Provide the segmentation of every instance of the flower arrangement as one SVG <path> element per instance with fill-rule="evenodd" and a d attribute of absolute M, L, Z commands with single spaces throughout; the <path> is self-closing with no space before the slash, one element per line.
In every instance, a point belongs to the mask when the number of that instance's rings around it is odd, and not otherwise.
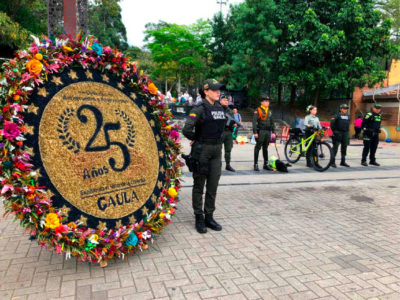
<path fill-rule="evenodd" d="M 76 40 L 65 38 L 52 41 L 45 37 L 40 39 L 33 37 L 34 41 L 29 49 L 18 51 L 15 58 L 3 64 L 4 72 L 0 74 L 0 180 L 1 184 L 0 199 L 4 205 L 6 214 L 13 214 L 32 239 L 37 239 L 42 248 L 54 249 L 59 253 L 65 253 L 67 258 L 74 256 L 83 261 L 103 263 L 112 258 L 123 258 L 139 249 L 147 249 L 149 242 L 153 241 L 156 234 L 166 225 L 171 222 L 171 218 L 176 212 L 175 207 L 179 199 L 178 192 L 181 186 L 179 178 L 183 163 L 178 158 L 181 148 L 179 141 L 178 125 L 174 123 L 172 115 L 162 95 L 152 81 L 138 67 L 136 63 L 131 61 L 116 49 L 101 45 L 92 37 L 78 36 Z M 148 103 L 165 144 L 165 155 L 167 162 L 165 185 L 155 204 L 155 209 L 147 214 L 145 218 L 135 223 L 109 229 L 98 229 L 88 228 L 78 221 L 70 221 L 67 214 L 52 205 L 51 195 L 46 192 L 46 187 L 38 185 L 38 175 L 30 161 L 30 155 L 24 145 L 24 135 L 27 131 L 27 127 L 24 123 L 24 112 L 28 110 L 27 102 L 33 91 L 46 83 L 48 74 L 59 73 L 72 66 L 99 70 L 104 73 L 113 74 L 116 78 L 130 87 L 132 91 L 141 95 Z"/>

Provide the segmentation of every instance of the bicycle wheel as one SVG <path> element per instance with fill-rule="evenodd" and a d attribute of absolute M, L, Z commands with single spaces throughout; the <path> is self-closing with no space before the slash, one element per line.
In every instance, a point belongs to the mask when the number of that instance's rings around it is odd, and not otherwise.
<path fill-rule="evenodd" d="M 288 141 L 286 142 L 285 147 L 285 156 L 288 162 L 291 163 L 295 163 L 300 159 L 301 155 L 301 144 L 298 137 L 290 137 Z"/>
<path fill-rule="evenodd" d="M 326 170 L 330 167 L 331 160 L 332 158 L 332 149 L 330 145 L 326 142 L 322 141 L 324 142 L 316 142 L 315 148 L 314 148 L 311 162 L 313 166 L 313 168 L 317 171 L 322 172 Z"/>

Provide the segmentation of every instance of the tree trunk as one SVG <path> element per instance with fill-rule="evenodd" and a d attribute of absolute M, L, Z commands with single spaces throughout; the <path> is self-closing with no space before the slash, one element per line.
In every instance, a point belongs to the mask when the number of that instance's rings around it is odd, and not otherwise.
<path fill-rule="evenodd" d="M 291 85 L 290 100 L 290 105 L 294 104 L 296 97 L 296 92 L 297 86 L 293 84 Z"/>
<path fill-rule="evenodd" d="M 282 98 L 282 83 L 278 83 L 278 106 L 282 105 L 281 104 Z"/>
<path fill-rule="evenodd" d="M 318 102 L 318 100 L 320 93 L 320 89 L 318 86 L 314 91 L 313 101 L 313 105 L 316 106 L 317 106 Z"/>

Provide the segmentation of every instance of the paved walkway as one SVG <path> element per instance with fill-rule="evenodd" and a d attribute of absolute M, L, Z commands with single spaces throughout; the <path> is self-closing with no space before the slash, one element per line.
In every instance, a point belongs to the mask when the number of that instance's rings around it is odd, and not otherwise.
<path fill-rule="evenodd" d="M 62 256 L 43 250 L 34 242 L 30 242 L 17 223 L 12 222 L 11 217 L 0 217 L 0 299 L 234 299 L 400 299 L 400 233 L 399 229 L 400 211 L 400 144 L 381 144 L 377 155 L 382 167 L 361 167 L 360 162 L 361 147 L 358 141 L 353 141 L 353 146 L 349 147 L 349 164 L 353 167 L 332 169 L 322 174 L 306 168 L 304 158 L 293 166 L 288 174 L 264 171 L 257 173 L 251 171 L 253 145 L 234 145 L 232 165 L 239 171 L 235 173 L 223 172 L 217 200 L 216 218 L 224 227 L 223 232 L 210 232 L 204 235 L 197 234 L 194 229 L 191 205 L 191 174 L 184 175 L 185 185 L 182 191 L 176 221 L 166 228 L 150 249 L 130 257 L 128 262 L 112 261 L 107 268 L 80 263 L 73 259 L 65 261 Z M 4 212 L 1 204 L 0 215 Z M 186 140 L 183 145 L 188 148 Z"/>

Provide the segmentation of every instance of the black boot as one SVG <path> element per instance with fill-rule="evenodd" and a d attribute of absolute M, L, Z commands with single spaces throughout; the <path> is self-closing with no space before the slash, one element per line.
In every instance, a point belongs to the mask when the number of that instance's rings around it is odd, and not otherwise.
<path fill-rule="evenodd" d="M 254 164 L 254 171 L 260 171 L 258 165 L 259 164 Z"/>
<path fill-rule="evenodd" d="M 254 150 L 254 166 L 258 165 L 259 150 L 255 147 Z"/>
<path fill-rule="evenodd" d="M 263 168 L 264 170 L 273 171 L 273 169 L 269 166 L 268 162 L 264 162 Z"/>
<path fill-rule="evenodd" d="M 330 164 L 331 167 L 336 168 L 337 168 L 337 166 L 335 162 L 335 160 L 332 160 Z"/>
<path fill-rule="evenodd" d="M 380 166 L 380 164 L 375 161 L 370 161 L 370 163 L 368 164 L 376 166 Z"/>
<path fill-rule="evenodd" d="M 349 167 L 351 167 L 345 162 L 345 158 L 343 156 L 341 160 L 340 166 Z"/>
<path fill-rule="evenodd" d="M 230 164 L 226 164 L 226 170 L 228 171 L 235 172 L 235 168 L 234 170 Z"/>
<path fill-rule="evenodd" d="M 205 219 L 203 214 L 195 214 L 195 227 L 197 231 L 197 232 L 202 234 L 207 232 L 207 229 L 205 223 Z"/>
<path fill-rule="evenodd" d="M 361 165 L 365 166 L 369 166 L 368 165 L 366 161 L 361 161 Z"/>
<path fill-rule="evenodd" d="M 211 229 L 216 231 L 220 231 L 222 230 L 222 226 L 215 221 L 212 214 L 205 214 L 205 226 L 210 228 Z"/>

